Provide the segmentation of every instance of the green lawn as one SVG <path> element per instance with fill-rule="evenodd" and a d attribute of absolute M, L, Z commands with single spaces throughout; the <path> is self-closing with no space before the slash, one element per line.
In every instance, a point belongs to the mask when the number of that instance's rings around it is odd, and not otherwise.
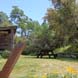
<path fill-rule="evenodd" d="M 38 76 L 41 76 L 45 74 L 52 73 L 66 73 L 67 71 L 67 67 L 71 67 L 78 71 L 78 60 L 72 59 L 49 59 L 44 57 L 43 59 L 37 58 L 33 56 L 21 56 L 14 68 L 12 73 L 11 74 L 11 78 L 42 78 Z M 2 67 L 5 63 L 6 60 L 5 60 L 1 58 L 0 59 L 0 69 L 2 69 Z M 44 76 L 43 78 L 45 78 Z M 32 77 L 33 76 L 35 77 Z M 39 77 L 36 77 L 37 76 Z"/>

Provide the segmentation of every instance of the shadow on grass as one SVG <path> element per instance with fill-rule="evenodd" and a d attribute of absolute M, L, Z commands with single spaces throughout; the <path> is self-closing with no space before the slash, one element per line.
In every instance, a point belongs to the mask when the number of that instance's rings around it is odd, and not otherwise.
<path fill-rule="evenodd" d="M 37 58 L 37 56 L 33 56 L 27 55 L 23 57 L 25 58 L 32 59 L 30 58 L 35 59 L 41 59 L 39 60 L 43 59 L 47 59 L 50 60 L 48 59 L 53 60 L 58 60 L 63 61 L 74 62 L 78 62 L 78 58 L 69 58 L 61 57 L 57 57 L 56 59 L 53 57 L 49 58 L 48 56 L 43 56 L 43 58 Z"/>
<path fill-rule="evenodd" d="M 71 62 L 78 62 L 78 58 L 67 58 L 63 57 L 65 58 L 61 57 L 57 57 L 56 59 L 58 60 Z"/>
<path fill-rule="evenodd" d="M 49 58 L 48 56 L 43 56 L 42 58 L 38 57 L 40 58 L 37 58 L 37 56 L 25 55 L 24 54 L 24 58 L 27 58 L 32 59 L 30 58 L 34 59 L 55 59 L 53 57 Z"/>

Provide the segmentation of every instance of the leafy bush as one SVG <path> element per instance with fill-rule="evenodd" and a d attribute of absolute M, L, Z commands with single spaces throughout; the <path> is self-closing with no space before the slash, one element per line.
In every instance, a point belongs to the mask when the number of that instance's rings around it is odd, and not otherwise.
<path fill-rule="evenodd" d="M 70 45 L 68 45 L 63 47 L 57 48 L 56 47 L 55 52 L 61 52 L 59 53 L 65 52 L 69 52 L 71 47 L 73 46 Z"/>
<path fill-rule="evenodd" d="M 10 53 L 11 52 L 7 50 L 3 50 L 5 51 L 2 51 L 1 56 L 4 58 L 8 58 L 8 57 Z"/>
<path fill-rule="evenodd" d="M 34 48 L 33 50 L 32 47 L 30 47 L 26 46 L 26 50 L 25 48 L 22 54 L 25 55 L 36 55 L 36 51 L 37 52 Z"/>

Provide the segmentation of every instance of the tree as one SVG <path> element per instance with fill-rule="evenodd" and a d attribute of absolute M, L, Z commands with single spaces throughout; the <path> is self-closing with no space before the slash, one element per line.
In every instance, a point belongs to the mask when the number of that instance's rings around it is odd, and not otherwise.
<path fill-rule="evenodd" d="M 25 12 L 16 6 L 11 7 L 13 8 L 10 15 L 11 20 L 14 24 L 18 24 L 20 19 L 21 18 L 25 16 L 24 13 Z"/>
<path fill-rule="evenodd" d="M 5 13 L 1 11 L 0 14 L 0 26 L 11 26 L 12 24 L 9 20 L 9 18 L 6 13 Z"/>
<path fill-rule="evenodd" d="M 54 42 L 53 44 L 53 42 L 54 32 L 50 31 L 49 28 L 48 24 L 44 21 L 41 25 L 36 21 L 34 21 L 33 25 L 34 23 L 34 25 L 32 33 L 30 35 L 29 39 L 26 41 L 28 42 L 27 45 L 28 43 L 27 47 L 29 47 L 25 50 L 28 50 L 29 48 L 29 52 L 38 52 L 42 50 L 49 50 L 53 49 Z"/>
<path fill-rule="evenodd" d="M 75 2 L 75 0 L 69 0 L 71 1 L 67 0 L 51 0 L 53 3 L 55 7 L 55 9 L 50 8 L 50 10 L 49 8 L 47 14 L 46 18 L 48 21 L 50 28 L 51 29 L 53 30 L 51 31 L 55 31 L 56 35 L 57 38 L 62 40 L 63 41 L 63 45 L 67 45 L 69 42 L 71 37 L 75 35 L 74 34 L 77 32 L 77 28 L 78 24 L 77 25 L 78 21 L 76 19 L 78 19 L 78 18 L 76 18 L 76 15 L 78 17 L 77 10 Z M 59 9 L 58 7 L 59 5 Z"/>
<path fill-rule="evenodd" d="M 10 16 L 12 23 L 16 25 L 20 28 L 21 28 L 21 36 L 26 36 L 26 31 L 28 24 L 28 20 L 29 20 L 28 16 L 25 15 L 23 10 L 17 7 L 18 6 L 13 6 L 13 8 L 11 12 Z"/>

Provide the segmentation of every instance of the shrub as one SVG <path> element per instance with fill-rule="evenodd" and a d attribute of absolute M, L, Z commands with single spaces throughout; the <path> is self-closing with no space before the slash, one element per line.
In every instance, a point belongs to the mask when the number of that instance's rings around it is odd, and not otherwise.
<path fill-rule="evenodd" d="M 8 58 L 8 57 L 10 53 L 11 52 L 7 50 L 3 50 L 5 51 L 2 51 L 1 56 L 4 58 Z"/>

